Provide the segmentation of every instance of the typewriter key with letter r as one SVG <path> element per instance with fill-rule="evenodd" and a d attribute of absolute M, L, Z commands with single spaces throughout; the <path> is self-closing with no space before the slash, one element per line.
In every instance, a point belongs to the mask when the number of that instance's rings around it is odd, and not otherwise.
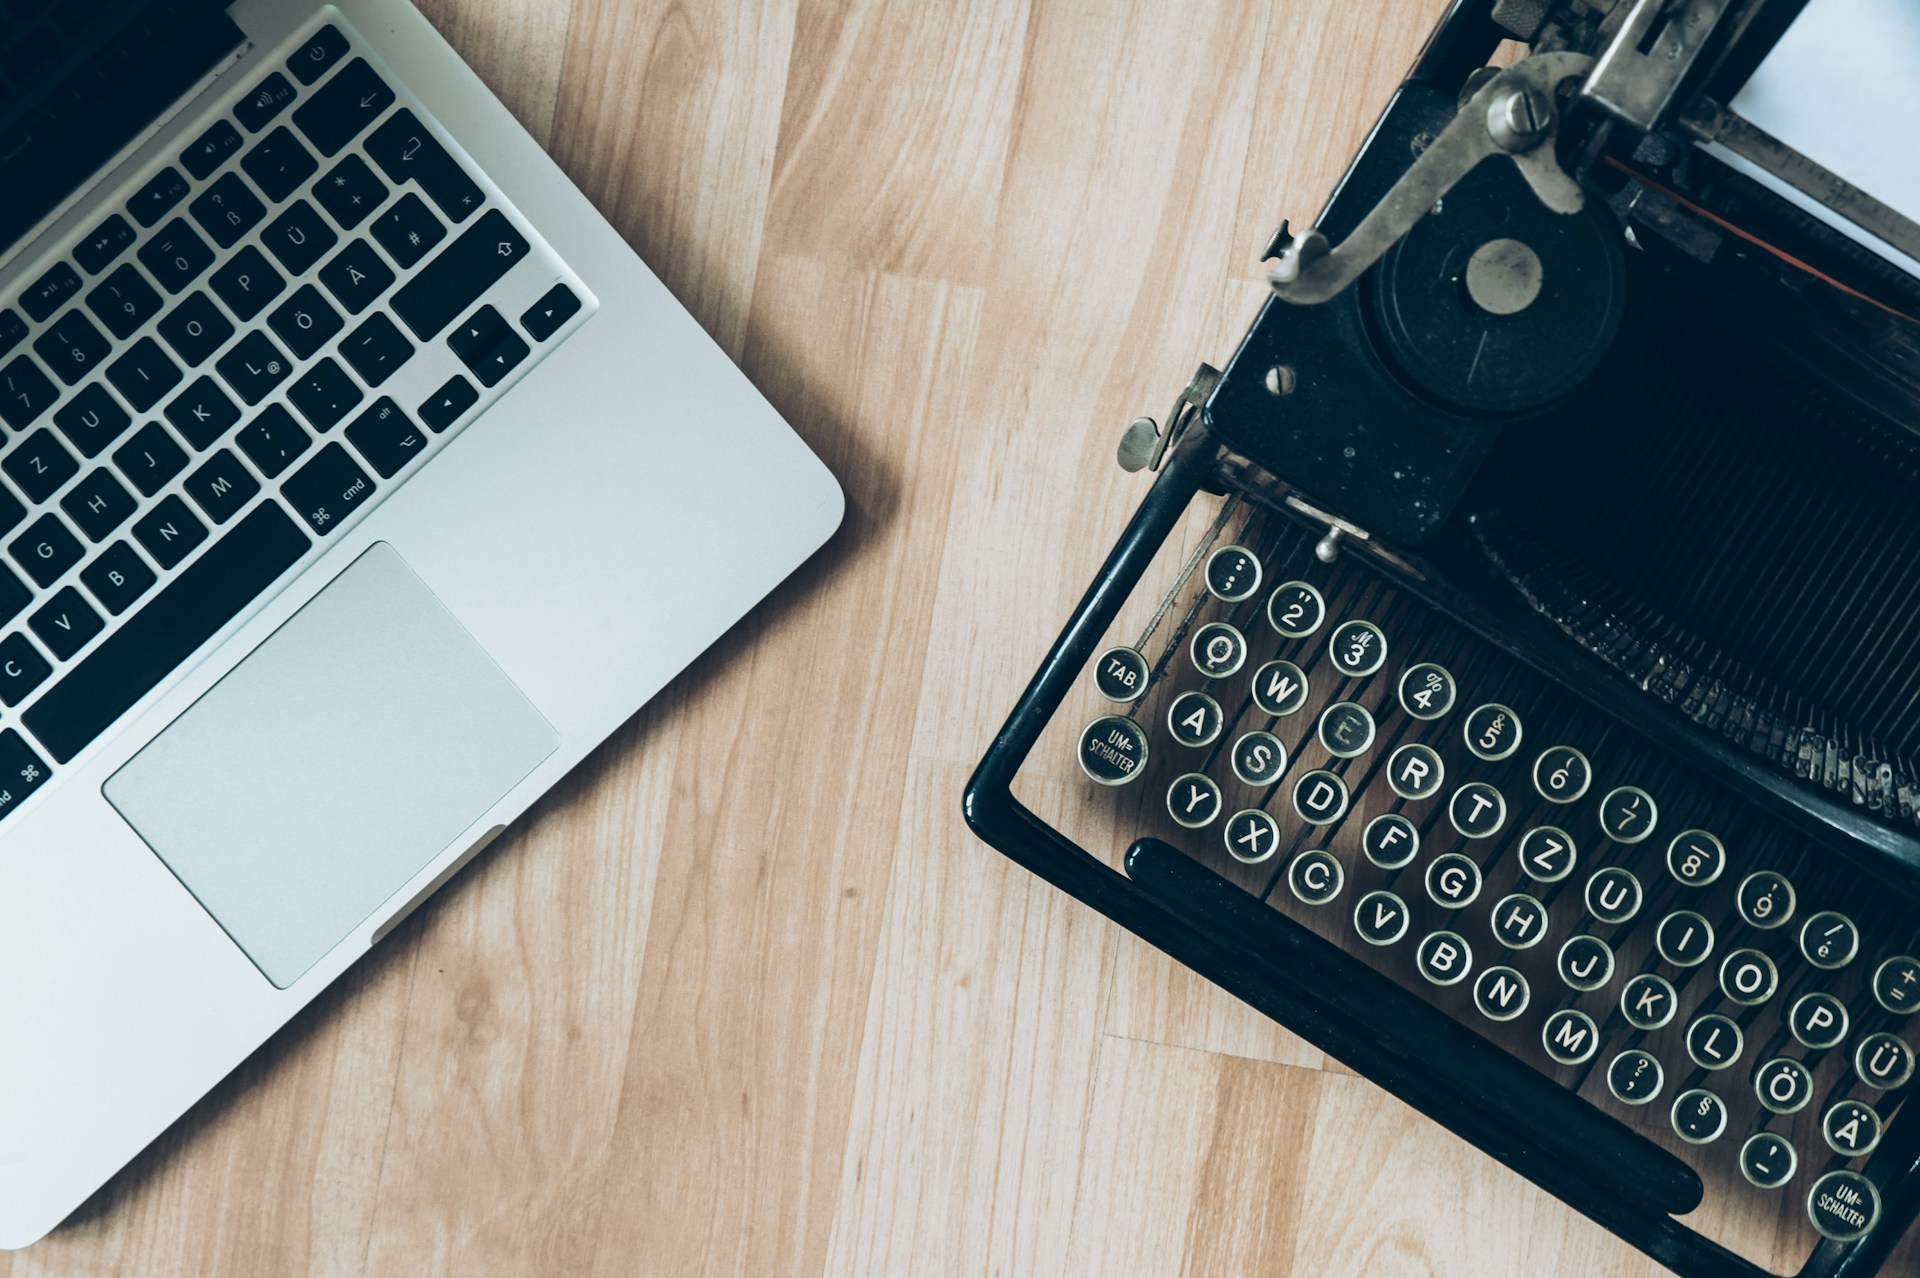
<path fill-rule="evenodd" d="M 1444 781 L 1444 765 L 1438 753 L 1425 744 L 1415 742 L 1401 745 L 1390 756 L 1386 767 L 1388 783 L 1395 793 L 1408 800 L 1418 800 L 1431 797 L 1439 791 Z"/>

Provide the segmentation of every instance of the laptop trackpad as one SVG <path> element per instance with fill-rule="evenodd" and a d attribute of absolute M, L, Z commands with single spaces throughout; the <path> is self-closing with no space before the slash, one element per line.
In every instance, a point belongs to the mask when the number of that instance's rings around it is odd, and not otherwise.
<path fill-rule="evenodd" d="M 557 747 L 556 731 L 389 545 L 372 546 L 105 783 L 104 795 L 277 988 L 285 988 L 369 916 Z"/>

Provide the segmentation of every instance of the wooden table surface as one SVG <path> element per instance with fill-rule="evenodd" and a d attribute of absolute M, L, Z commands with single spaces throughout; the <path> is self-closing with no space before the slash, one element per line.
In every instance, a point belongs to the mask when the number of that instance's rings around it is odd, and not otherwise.
<path fill-rule="evenodd" d="M 850 512 L 839 536 L 452 884 L 41 1245 L 0 1262 L 7 1278 L 194 1275 L 1003 1275 L 1655 1275 L 1652 1262 L 973 839 L 958 813 L 963 782 L 1145 486 L 1111 462 L 1122 423 L 1165 408 L 1199 359 L 1221 363 L 1261 297 L 1257 251 L 1281 215 L 1310 219 L 1443 6 L 1438 0 L 590 0 L 432 0 L 428 15 L 843 480 Z"/>

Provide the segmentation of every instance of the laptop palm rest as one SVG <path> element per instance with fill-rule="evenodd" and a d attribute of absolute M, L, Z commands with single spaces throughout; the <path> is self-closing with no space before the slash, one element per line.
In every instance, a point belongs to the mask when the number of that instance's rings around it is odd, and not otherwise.
<path fill-rule="evenodd" d="M 557 747 L 557 732 L 393 549 L 383 542 L 372 546 L 107 781 L 105 797 L 275 986 L 285 988 L 365 920 Z"/>

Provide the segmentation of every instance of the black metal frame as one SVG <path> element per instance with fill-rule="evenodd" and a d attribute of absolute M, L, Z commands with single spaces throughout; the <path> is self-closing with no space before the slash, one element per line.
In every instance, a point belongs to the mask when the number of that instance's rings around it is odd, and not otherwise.
<path fill-rule="evenodd" d="M 1704 1191 L 1697 1173 L 1676 1157 L 1522 1063 L 1369 967 L 1157 839 L 1141 839 L 1126 853 L 1126 875 L 1109 867 L 1020 803 L 1011 791 L 1014 778 L 1160 548 L 1218 466 L 1225 450 L 1200 426 L 1178 444 L 969 781 L 962 807 L 971 829 L 1002 853 L 1226 989 L 1686 1278 L 1770 1278 L 1767 1272 L 1672 1218 L 1698 1206 Z M 1853 1244 L 1821 1243 L 1810 1255 L 1798 1278 L 1871 1278 L 1920 1210 L 1920 1120 L 1896 1123 L 1865 1169 L 1882 1194 L 1882 1219 L 1869 1235 Z M 1508 1117 L 1523 1105 L 1531 1120 L 1519 1131 Z"/>

